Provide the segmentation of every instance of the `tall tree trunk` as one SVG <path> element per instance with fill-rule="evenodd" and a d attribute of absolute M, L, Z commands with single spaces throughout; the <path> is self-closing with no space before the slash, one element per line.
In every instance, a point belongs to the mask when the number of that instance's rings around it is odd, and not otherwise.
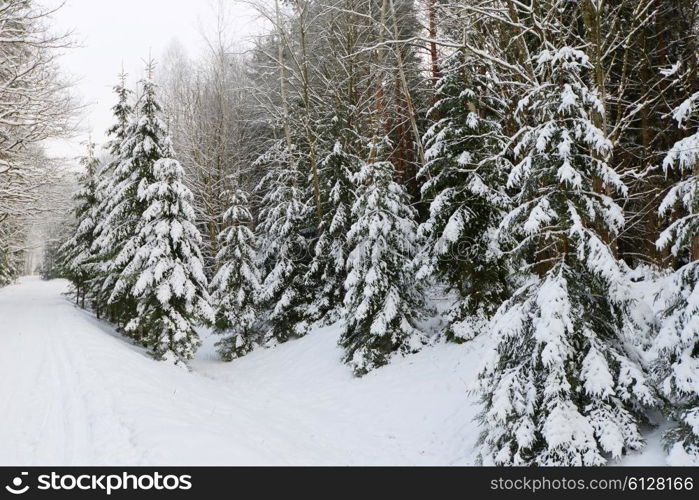
<path fill-rule="evenodd" d="M 427 10 L 429 38 L 430 38 L 429 46 L 431 65 L 432 83 L 435 88 L 440 77 L 439 65 L 436 40 L 437 36 L 436 5 L 436 0 L 427 0 L 428 4 Z"/>

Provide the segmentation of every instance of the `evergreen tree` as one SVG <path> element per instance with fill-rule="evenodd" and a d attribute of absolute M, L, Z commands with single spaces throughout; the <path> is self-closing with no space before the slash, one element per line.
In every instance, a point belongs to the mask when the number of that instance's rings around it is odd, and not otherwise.
<path fill-rule="evenodd" d="M 674 207 L 683 215 L 673 222 L 661 235 L 657 243 L 659 248 L 669 248 L 674 256 L 687 262 L 672 276 L 668 288 L 664 290 L 668 306 L 662 316 L 662 325 L 656 340 L 657 359 L 655 368 L 661 390 L 671 403 L 671 414 L 678 425 L 666 434 L 667 443 L 671 447 L 670 460 L 674 463 L 685 464 L 690 463 L 699 464 L 699 130 L 699 93 L 695 93 L 672 113 L 681 127 L 693 130 L 692 134 L 677 142 L 669 151 L 663 163 L 664 170 L 677 169 L 685 177 L 672 187 L 660 206 L 660 215 L 668 215 Z"/>
<path fill-rule="evenodd" d="M 106 149 L 110 156 L 110 160 L 99 173 L 99 181 L 97 185 L 96 195 L 98 203 L 95 213 L 92 250 L 93 260 L 92 264 L 96 275 L 90 283 L 89 295 L 93 298 L 93 306 L 98 317 L 106 313 L 113 322 L 117 320 L 117 307 L 109 304 L 109 298 L 116 280 L 116 275 L 110 271 L 118 251 L 117 241 L 127 236 L 126 225 L 123 232 L 117 233 L 118 227 L 111 224 L 118 224 L 118 217 L 112 217 L 117 189 L 122 177 L 117 176 L 116 172 L 122 159 L 121 148 L 128 134 L 128 128 L 133 116 L 133 110 L 130 100 L 132 92 L 125 86 L 126 74 L 122 72 L 119 78 L 119 83 L 114 87 L 114 91 L 117 96 L 117 102 L 112 108 L 115 123 L 106 131 L 109 138 Z"/>
<path fill-rule="evenodd" d="M 42 280 L 51 280 L 61 278 L 71 279 L 72 275 L 71 271 L 67 267 L 66 257 L 63 253 L 66 239 L 57 237 L 53 235 L 46 240 L 42 255 L 41 266 L 39 270 Z M 76 293 L 76 298 L 78 297 Z"/>
<path fill-rule="evenodd" d="M 622 209 L 608 196 L 593 186 L 598 178 L 606 188 L 624 194 L 626 187 L 606 162 L 612 143 L 593 122 L 593 115 L 604 111 L 597 94 L 586 85 L 583 73 L 590 67 L 585 53 L 566 47 L 545 49 L 537 56 L 537 84 L 521 98 L 517 112 L 522 128 L 517 135 L 514 153 L 520 160 L 509 174 L 508 185 L 517 191 L 514 208 L 504 217 L 498 232 L 514 240 L 509 250 L 523 270 L 536 272 L 498 311 L 491 322 L 493 353 L 479 375 L 483 399 L 482 426 L 483 460 L 500 465 L 598 465 L 644 445 L 638 425 L 644 421 L 642 406 L 654 404 L 654 396 L 627 340 L 637 331 L 628 318 L 631 306 L 627 285 L 619 264 L 601 233 L 617 233 L 624 221 Z"/>
<path fill-rule="evenodd" d="M 76 228 L 75 222 L 69 219 L 65 219 L 60 221 L 56 220 L 46 227 L 44 246 L 40 265 L 38 269 L 40 275 L 43 280 L 50 280 L 62 278 L 68 279 L 72 279 L 74 276 L 69 266 L 70 262 L 69 254 L 67 253 L 70 248 L 69 243 L 75 233 Z M 24 260 L 25 255 L 22 255 L 22 259 L 16 262 L 26 267 Z M 20 269 L 17 265 L 15 269 Z"/>
<path fill-rule="evenodd" d="M 306 275 L 308 266 L 308 242 L 304 235 L 308 229 L 309 206 L 306 201 L 304 177 L 301 173 L 296 152 L 278 142 L 256 161 L 258 165 L 269 165 L 270 169 L 258 186 L 258 191 L 263 193 L 258 230 L 261 245 L 260 252 L 263 277 L 258 297 L 259 304 L 265 309 L 266 331 L 261 338 L 263 342 L 285 342 L 290 338 L 306 335 L 308 328 L 308 304 Z"/>
<path fill-rule="evenodd" d="M 450 312 L 447 338 L 467 341 L 482 331 L 497 308 L 507 296 L 508 267 L 493 241 L 493 235 L 508 204 L 505 186 L 508 163 L 500 152 L 504 150 L 503 117 L 507 108 L 493 89 L 493 68 L 480 68 L 478 61 L 472 58 L 465 61 L 463 53 L 457 52 L 446 60 L 437 89 L 437 100 L 430 114 L 438 119 L 425 135 L 427 162 L 418 174 L 425 182 L 422 187 L 422 198 L 430 202 L 429 216 L 418 230 L 425 247 L 417 259 L 418 279 L 433 277 L 455 289 L 460 296 Z"/>
<path fill-rule="evenodd" d="M 326 194 L 325 207 L 319 225 L 319 235 L 314 247 L 314 253 L 306 280 L 314 287 L 314 299 L 307 314 L 315 319 L 323 319 L 327 324 L 340 318 L 344 293 L 344 282 L 346 278 L 347 235 L 352 223 L 351 211 L 355 196 L 352 177 L 358 170 L 359 159 L 346 151 L 340 142 L 336 141 L 333 148 L 320 162 L 319 176 Z"/>
<path fill-rule="evenodd" d="M 416 214 L 409 202 L 409 197 L 404 188 L 393 180 L 394 168 L 390 162 L 379 160 L 381 147 L 375 144 L 371 153 L 372 157 L 353 177 L 357 195 L 352 207 L 352 225 L 347 235 L 348 249 L 344 323 L 340 344 L 346 350 L 345 359 L 359 376 L 387 363 L 391 354 L 415 352 L 422 344 L 423 336 L 416 324 L 422 309 L 420 294 L 407 266 L 415 254 Z"/>
<path fill-rule="evenodd" d="M 15 260 L 8 245 L 4 242 L 0 240 L 0 287 L 6 286 L 14 282 L 17 277 L 18 273 Z"/>
<path fill-rule="evenodd" d="M 136 279 L 126 291 L 137 300 L 137 313 L 126 326 L 125 330 L 141 340 L 143 344 L 151 348 L 158 359 L 168 359 L 180 364 L 191 358 L 199 344 L 198 335 L 194 328 L 197 323 L 214 321 L 213 314 L 210 304 L 200 248 L 201 236 L 195 225 L 191 191 L 182 182 L 184 171 L 177 161 L 171 158 L 161 158 L 152 165 L 153 181 L 149 182 L 144 178 L 139 184 L 137 196 L 148 205 L 139 220 L 137 235 L 129 242 L 135 249 L 126 262 L 119 283 L 122 287 Z"/>
<path fill-rule="evenodd" d="M 73 198 L 75 203 L 74 214 L 76 221 L 76 225 L 73 236 L 62 245 L 60 252 L 62 256 L 64 276 L 72 282 L 76 295 L 76 300 L 84 308 L 90 281 L 95 278 L 92 246 L 94 241 L 94 235 L 96 224 L 96 215 L 98 207 L 98 197 L 97 193 L 99 162 L 94 155 L 94 143 L 89 142 L 87 146 L 87 155 L 79 161 L 85 172 L 78 178 L 79 188 Z"/>
<path fill-rule="evenodd" d="M 149 76 L 141 81 L 142 94 L 138 103 L 138 114 L 128 125 L 124 139 L 119 145 L 118 162 L 115 166 L 106 200 L 105 209 L 106 218 L 103 222 L 102 231 L 95 242 L 99 249 L 106 254 L 107 269 L 103 289 L 111 292 L 108 299 L 108 303 L 120 325 L 126 325 L 136 314 L 136 302 L 130 292 L 138 276 L 125 272 L 127 263 L 133 259 L 141 244 L 137 226 L 148 206 L 146 200 L 138 195 L 139 189 L 154 182 L 153 166 L 159 159 L 172 157 L 171 145 L 166 138 L 165 126 L 159 116 L 160 108 L 156 96 L 156 84 L 151 80 L 152 66 L 148 67 Z M 140 331 L 131 329 L 132 334 L 138 338 Z"/>
<path fill-rule="evenodd" d="M 221 248 L 217 256 L 220 268 L 211 282 L 212 298 L 215 308 L 215 317 L 214 328 L 217 333 L 229 335 L 218 343 L 220 353 L 225 360 L 231 360 L 246 354 L 253 348 L 256 335 L 253 326 L 257 319 L 258 311 L 256 300 L 260 287 L 260 275 L 256 237 L 250 228 L 252 221 L 247 194 L 237 184 L 230 195 L 230 205 L 224 216 L 225 227 L 220 236 Z"/>

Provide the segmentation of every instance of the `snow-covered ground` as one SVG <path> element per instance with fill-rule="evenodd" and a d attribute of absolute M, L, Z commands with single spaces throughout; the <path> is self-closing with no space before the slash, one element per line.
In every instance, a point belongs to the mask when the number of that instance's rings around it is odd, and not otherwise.
<path fill-rule="evenodd" d="M 477 425 L 473 420 L 478 410 L 476 398 L 467 394 L 478 369 L 484 348 L 479 340 L 461 345 L 438 344 L 357 379 L 340 361 L 336 327 L 318 329 L 306 337 L 271 349 L 259 350 L 229 364 L 217 359 L 213 338 L 207 337 L 190 371 L 152 360 L 143 350 L 127 342 L 106 325 L 75 306 L 61 294 L 67 289 L 67 281 L 43 282 L 35 278 L 25 278 L 18 284 L 0 290 L 0 465 L 79 465 L 124 464 L 152 465 L 257 464 L 473 464 L 476 456 Z M 659 444 L 660 430 L 649 432 L 646 452 L 623 459 L 625 465 L 662 465 L 665 458 Z"/>

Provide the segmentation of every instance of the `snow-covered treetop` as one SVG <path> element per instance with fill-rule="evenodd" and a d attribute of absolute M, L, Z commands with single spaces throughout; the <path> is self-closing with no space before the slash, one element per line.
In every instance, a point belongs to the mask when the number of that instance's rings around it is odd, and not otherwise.
<path fill-rule="evenodd" d="M 516 139 L 514 154 L 519 160 L 508 175 L 508 188 L 517 190 L 517 206 L 505 216 L 498 230 L 500 241 L 506 241 L 514 234 L 516 241 L 511 251 L 521 254 L 526 249 L 549 253 L 539 255 L 551 264 L 570 258 L 586 266 L 588 270 L 610 281 L 618 282 L 618 263 L 604 241 L 600 229 L 614 235 L 623 227 L 625 220 L 623 210 L 606 191 L 611 190 L 625 196 L 628 188 L 608 162 L 613 144 L 600 127 L 597 115 L 604 113 L 604 106 L 595 90 L 587 84 L 584 73 L 589 67 L 588 58 L 579 50 L 566 47 L 559 49 L 546 49 L 537 58 L 537 75 L 541 82 L 521 99 L 517 107 L 517 119 L 523 126 Z M 600 180 L 603 190 L 595 184 Z"/>
<path fill-rule="evenodd" d="M 133 112 L 132 106 L 130 103 L 130 99 L 132 92 L 126 86 L 125 81 L 127 75 L 122 72 L 119 76 L 119 83 L 113 87 L 114 92 L 117 96 L 117 102 L 112 108 L 113 115 L 117 120 L 106 132 L 111 138 L 108 144 L 108 149 L 112 155 L 117 156 L 119 153 L 120 145 L 126 136 L 127 132 L 127 128 Z"/>

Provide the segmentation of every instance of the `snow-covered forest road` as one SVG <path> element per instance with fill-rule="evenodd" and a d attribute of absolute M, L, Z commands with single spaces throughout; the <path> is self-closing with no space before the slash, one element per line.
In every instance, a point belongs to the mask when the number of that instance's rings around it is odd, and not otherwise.
<path fill-rule="evenodd" d="M 272 349 L 260 350 L 230 364 L 217 359 L 211 338 L 205 338 L 191 372 L 154 360 L 86 312 L 75 307 L 64 295 L 68 282 L 23 278 L 18 284 L 0 289 L 0 465 L 66 464 L 471 464 L 477 432 L 472 419 L 477 409 L 465 395 L 480 353 L 471 346 L 439 345 L 357 380 L 338 359 L 337 332 L 331 328 L 318 330 L 304 338 Z"/>

